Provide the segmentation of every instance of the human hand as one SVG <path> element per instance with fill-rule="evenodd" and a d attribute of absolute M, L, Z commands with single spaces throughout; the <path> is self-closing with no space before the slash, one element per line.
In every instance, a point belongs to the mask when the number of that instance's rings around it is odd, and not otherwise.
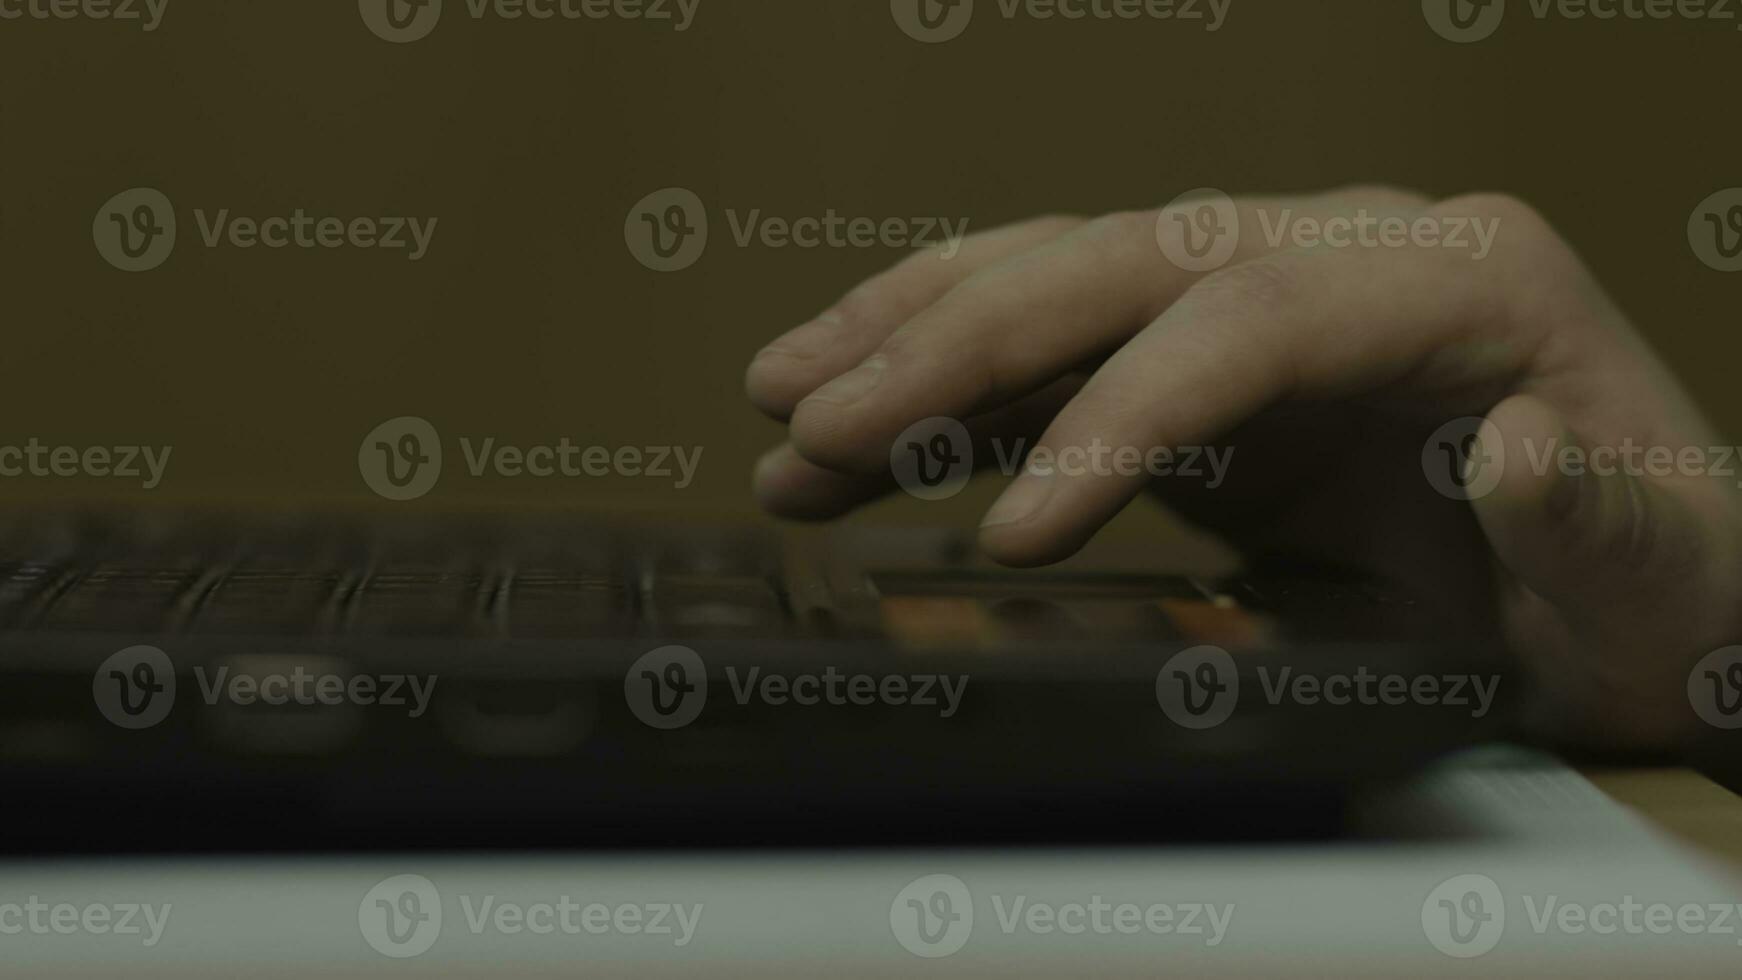
<path fill-rule="evenodd" d="M 1213 490 L 1140 472 L 1024 470 L 988 513 L 979 535 L 984 551 L 1006 565 L 1035 566 L 1067 558 L 1144 489 L 1245 549 L 1298 551 L 1361 564 L 1457 601 L 1474 623 L 1490 622 L 1540 678 L 1555 731 L 1632 744 L 1671 742 L 1688 731 L 1687 670 L 1706 652 L 1741 638 L 1742 537 L 1735 477 L 1625 467 L 1605 475 L 1556 462 L 1637 447 L 1679 455 L 1718 446 L 1712 429 L 1571 250 L 1540 215 L 1516 200 L 1483 194 L 1435 203 L 1406 191 L 1355 188 L 1313 198 L 1238 201 L 1240 245 L 1225 266 L 1206 274 L 1169 260 L 1192 232 L 1193 209 L 1040 219 L 967 238 L 954 259 L 921 252 L 848 293 L 830 312 L 774 341 L 748 369 L 751 401 L 790 428 L 790 440 L 757 466 L 756 493 L 769 511 L 793 518 L 830 519 L 891 490 L 890 447 L 907 427 L 934 416 L 962 419 L 976 441 L 1025 439 L 1054 458 L 1067 447 L 1189 447 L 1220 441 L 1239 449 L 1225 484 Z M 1282 219 L 1322 221 L 1361 213 L 1443 223 L 1474 220 L 1496 230 L 1488 255 L 1444 247 L 1300 247 L 1269 233 Z M 1507 460 L 1492 487 L 1468 500 L 1448 499 L 1423 475 L 1432 433 L 1461 416 L 1487 419 L 1471 457 Z"/>

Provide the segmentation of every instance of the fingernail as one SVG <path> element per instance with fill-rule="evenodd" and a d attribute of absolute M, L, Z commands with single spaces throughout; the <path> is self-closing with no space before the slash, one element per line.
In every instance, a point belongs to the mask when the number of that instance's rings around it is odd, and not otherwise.
<path fill-rule="evenodd" d="M 991 527 L 1018 523 L 1028 519 L 1040 511 L 1051 495 L 1053 488 L 1053 477 L 1025 473 L 994 503 L 981 523 L 981 527 Z"/>
<path fill-rule="evenodd" d="M 879 383 L 887 365 L 887 359 L 882 355 L 874 355 L 857 367 L 827 384 L 806 399 L 843 406 L 851 405 L 864 397 Z"/>
<path fill-rule="evenodd" d="M 838 341 L 840 334 L 841 316 L 836 313 L 827 313 L 790 331 L 770 344 L 757 354 L 757 359 L 770 356 L 812 359 L 824 353 Z"/>

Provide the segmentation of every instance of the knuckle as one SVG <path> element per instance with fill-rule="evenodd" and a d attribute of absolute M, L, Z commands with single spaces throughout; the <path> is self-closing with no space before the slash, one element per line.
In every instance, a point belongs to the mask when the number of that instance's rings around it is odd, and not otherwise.
<path fill-rule="evenodd" d="M 1567 251 L 1567 247 L 1549 220 L 1531 204 L 1511 194 L 1483 192 L 1454 197 L 1436 205 L 1431 213 L 1439 217 L 1471 217 L 1497 222 L 1499 240 L 1512 242 L 1513 247 L 1537 254 L 1547 251 Z"/>
<path fill-rule="evenodd" d="M 1535 207 L 1515 195 L 1502 192 L 1474 192 L 1446 199 L 1436 206 L 1436 211 L 1492 217 L 1509 218 L 1520 223 L 1530 221 L 1547 224 Z"/>
<path fill-rule="evenodd" d="M 1579 323 L 1579 317 L 1568 317 L 1567 310 L 1584 310 L 1603 303 L 1601 290 L 1574 249 L 1540 210 L 1514 195 L 1499 193 L 1475 193 L 1449 199 L 1435 206 L 1430 213 L 1439 218 L 1468 218 L 1491 223 L 1496 261 L 1476 264 L 1455 262 L 1462 274 L 1478 276 L 1495 303 L 1494 313 L 1510 313 L 1506 318 L 1516 326 Z"/>
<path fill-rule="evenodd" d="M 1134 248 L 1154 248 L 1157 224 L 1162 213 L 1158 210 L 1114 212 L 1097 217 L 1081 224 L 1076 231 L 1074 238 L 1077 244 L 1110 255 L 1118 254 Z"/>
<path fill-rule="evenodd" d="M 1080 255 L 1105 268 L 1123 270 L 1132 275 L 1147 275 L 1150 264 L 1161 260 L 1167 249 L 1184 242 L 1182 230 L 1176 222 L 1164 220 L 1164 212 L 1159 209 L 1114 212 L 1084 222 L 1068 239 L 1071 248 Z M 1151 309 L 1147 315 L 1158 315 L 1161 309 Z M 1178 242 L 1169 242 L 1167 236 L 1173 236 Z"/>
<path fill-rule="evenodd" d="M 1160 212 L 1154 209 L 1111 212 L 1096 217 L 1084 223 L 1084 230 L 1091 238 L 1122 240 L 1134 235 L 1146 235 Z"/>

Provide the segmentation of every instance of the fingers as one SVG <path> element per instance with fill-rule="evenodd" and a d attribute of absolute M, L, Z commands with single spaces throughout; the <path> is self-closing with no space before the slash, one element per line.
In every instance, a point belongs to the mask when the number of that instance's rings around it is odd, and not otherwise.
<path fill-rule="evenodd" d="M 934 248 L 918 252 L 852 291 L 831 310 L 775 340 L 760 352 L 747 370 L 745 385 L 750 400 L 758 409 L 782 422 L 788 419 L 799 401 L 876 350 L 893 331 L 980 270 L 1052 240 L 1082 223 L 1082 219 L 1064 216 L 1044 217 L 969 236 L 952 255 Z"/>
<path fill-rule="evenodd" d="M 757 464 L 753 478 L 755 496 L 763 510 L 790 520 L 817 521 L 835 519 L 892 492 L 898 487 L 887 466 L 881 474 L 848 475 L 824 468 L 804 458 L 788 443 L 769 452 Z M 1017 454 L 1018 439 L 1025 445 L 1032 442 L 1065 404 L 1078 392 L 1086 379 L 1081 375 L 1071 375 L 1019 402 L 963 423 L 971 439 L 976 470 L 988 469 Z"/>
<path fill-rule="evenodd" d="M 1187 287 L 1189 274 L 1169 265 L 1155 243 L 1156 225 L 1154 215 L 1135 213 L 1099 219 L 1052 242 L 982 270 L 895 331 L 863 362 L 801 401 L 792 418 L 792 439 L 800 454 L 823 466 L 854 472 L 874 472 L 885 466 L 889 443 L 912 422 L 934 416 L 967 417 L 1024 395 L 1127 339 L 1144 322 L 1145 314 Z"/>
<path fill-rule="evenodd" d="M 1162 247 L 1163 237 L 1190 234 L 1156 210 L 1111 215 L 1086 224 L 1043 245 L 983 268 L 897 329 L 863 361 L 802 401 L 792 416 L 792 443 L 807 459 L 835 470 L 870 472 L 880 467 L 890 440 L 914 421 L 935 416 L 968 417 L 1022 396 L 1060 375 L 1117 349 L 1204 275 L 1168 259 L 1180 250 Z M 1336 215 L 1351 208 L 1350 194 L 1366 194 L 1361 206 L 1385 212 L 1410 209 L 1416 201 L 1405 192 L 1351 189 L 1308 200 L 1256 199 L 1236 203 L 1239 223 L 1253 232 L 1241 235 L 1231 261 L 1239 262 L 1271 252 L 1273 247 L 1262 231 L 1281 214 L 1305 217 Z"/>
<path fill-rule="evenodd" d="M 1203 446 L 1278 401 L 1291 398 L 1354 397 L 1389 386 L 1405 386 L 1418 393 L 1456 389 L 1480 361 L 1480 378 L 1517 378 L 1534 354 L 1533 332 L 1504 322 L 1514 301 L 1509 278 L 1488 275 L 1472 263 L 1423 250 L 1295 250 L 1225 270 L 1204 280 L 1107 362 L 1037 444 L 1055 458 L 1093 446 L 1149 448 Z M 1044 474 L 1027 469 L 988 513 L 981 534 L 982 545 L 996 560 L 1015 565 L 1045 564 L 1069 556 L 1143 488 L 1144 474 L 1078 467 L 1074 474 L 1057 467 Z"/>

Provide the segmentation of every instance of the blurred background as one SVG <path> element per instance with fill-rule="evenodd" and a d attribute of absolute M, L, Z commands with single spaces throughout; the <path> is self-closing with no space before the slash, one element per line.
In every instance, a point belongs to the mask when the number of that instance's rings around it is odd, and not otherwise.
<path fill-rule="evenodd" d="M 946 218 L 976 231 L 1043 212 L 1097 212 L 1163 204 L 1189 188 L 1305 192 L 1358 181 L 1403 184 L 1438 195 L 1504 189 L 1534 202 L 1566 233 L 1727 434 L 1742 431 L 1742 392 L 1732 380 L 1742 279 L 1705 266 L 1688 245 L 1688 218 L 1710 193 L 1738 184 L 1742 144 L 1732 108 L 1737 22 L 1539 19 L 1519 0 L 1492 38 L 1458 45 L 1435 33 L 1415 0 L 1232 0 L 1216 31 L 1203 20 L 1005 18 L 997 0 L 981 0 L 969 26 L 947 43 L 921 43 L 905 33 L 887 0 L 700 0 L 688 27 L 642 19 L 474 19 L 466 0 L 449 0 L 433 32 L 408 44 L 383 41 L 351 0 L 171 0 L 155 30 L 120 21 L 0 19 L 0 289 L 7 383 L 0 390 L 0 444 L 174 446 L 161 486 L 85 478 L 0 480 L 0 500 L 116 497 L 135 503 L 306 502 L 444 509 L 474 506 L 637 507 L 750 516 L 748 468 L 781 434 L 742 400 L 741 368 L 764 342 L 820 312 L 852 284 L 901 258 L 901 249 L 739 247 L 728 216 Z M 455 440 L 462 436 L 516 444 L 683 445 L 706 451 L 692 486 L 656 479 L 465 479 Z M 204 247 L 195 215 L 288 216 L 300 207 L 311 217 L 438 219 L 427 255 L 411 262 L 407 250 Z M 426 418 L 445 439 L 450 475 L 417 503 L 385 505 L 358 476 L 358 445 L 378 424 L 401 415 Z M 180 228 L 174 254 L 151 272 L 118 272 L 93 247 L 93 217 L 116 193 L 154 187 L 173 202 Z M 625 219 L 650 192 L 685 187 L 704 202 L 713 229 L 705 254 L 681 272 L 653 272 L 626 245 Z M 997 487 L 985 484 L 942 506 L 891 500 L 864 519 L 926 524 L 973 521 Z"/>

